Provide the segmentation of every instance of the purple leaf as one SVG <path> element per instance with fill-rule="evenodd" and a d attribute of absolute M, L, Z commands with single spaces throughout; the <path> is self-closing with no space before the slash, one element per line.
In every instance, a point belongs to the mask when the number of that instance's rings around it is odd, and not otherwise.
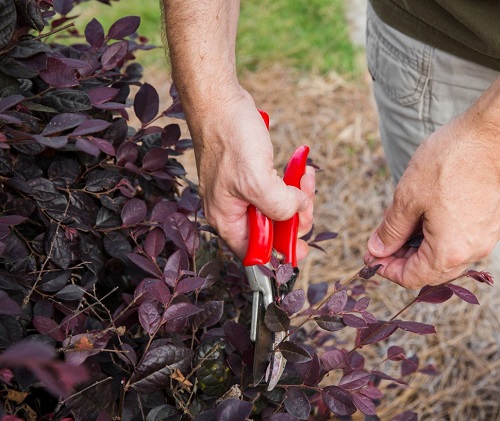
<path fill-rule="evenodd" d="M 164 222 L 167 217 L 173 213 L 177 211 L 177 203 L 170 201 L 164 200 L 159 202 L 153 207 L 151 215 L 151 221 L 160 222 Z"/>
<path fill-rule="evenodd" d="M 357 370 L 350 372 L 343 376 L 338 384 L 343 388 L 349 390 L 354 390 L 359 389 L 366 386 L 370 379 L 370 373 L 360 370 Z"/>
<path fill-rule="evenodd" d="M 435 334 L 436 332 L 435 328 L 433 325 L 417 322 L 407 321 L 395 320 L 393 323 L 399 328 L 403 330 L 415 333 L 420 335 Z"/>
<path fill-rule="evenodd" d="M 405 352 L 403 348 L 398 346 L 390 346 L 387 351 L 387 357 L 389 360 L 396 361 L 400 361 L 406 359 L 406 357 Z"/>
<path fill-rule="evenodd" d="M 113 146 L 110 141 L 101 138 L 95 137 L 89 137 L 89 141 L 95 145 L 100 150 L 108 155 L 113 156 L 115 156 L 115 150 Z"/>
<path fill-rule="evenodd" d="M 414 355 L 411 357 L 403 360 L 401 367 L 401 374 L 403 377 L 415 373 L 418 369 L 419 365 L 419 361 L 418 356 Z"/>
<path fill-rule="evenodd" d="M 84 333 L 71 336 L 64 341 L 63 342 L 63 347 L 67 350 L 65 353 L 65 361 L 72 364 L 79 365 L 83 363 L 88 357 L 99 354 L 101 351 L 107 344 L 110 338 L 110 334 L 100 334 Z"/>
<path fill-rule="evenodd" d="M 68 143 L 68 138 L 65 136 L 46 137 L 39 135 L 33 135 L 34 140 L 35 140 L 41 145 L 55 149 L 59 149 L 65 147 Z"/>
<path fill-rule="evenodd" d="M 304 420 L 308 418 L 311 410 L 311 405 L 309 400 L 307 396 L 303 390 L 298 387 L 291 387 L 287 389 L 284 398 L 284 404 L 286 409 L 289 414 L 297 418 Z"/>
<path fill-rule="evenodd" d="M 210 327 L 218 323 L 221 318 L 223 314 L 224 306 L 224 301 L 209 301 L 199 306 L 203 309 L 201 312 L 196 314 L 193 319 L 193 324 L 196 329 Z"/>
<path fill-rule="evenodd" d="M 202 287 L 205 283 L 205 279 L 201 277 L 189 277 L 180 280 L 177 284 L 175 288 L 175 294 L 186 294 Z"/>
<path fill-rule="evenodd" d="M 308 289 L 307 293 L 307 297 L 310 304 L 311 305 L 313 305 L 317 303 L 321 300 L 323 299 L 327 292 L 328 288 L 328 283 L 324 282 L 320 282 L 322 283 L 311 284 Z"/>
<path fill-rule="evenodd" d="M 84 34 L 87 41 L 94 49 L 100 48 L 104 42 L 104 30 L 102 25 L 97 19 L 93 18 L 87 25 L 85 28 Z"/>
<path fill-rule="evenodd" d="M 161 277 L 161 273 L 159 269 L 151 260 L 144 257 L 138 254 L 134 253 L 128 253 L 126 256 L 135 264 L 148 273 L 154 276 L 159 278 Z"/>
<path fill-rule="evenodd" d="M 363 329 L 368 327 L 367 323 L 361 318 L 352 314 L 344 314 L 343 318 L 342 319 L 345 324 L 356 329 Z"/>
<path fill-rule="evenodd" d="M 358 276 L 364 279 L 369 279 L 374 276 L 377 272 L 377 270 L 381 268 L 384 265 L 378 264 L 372 267 L 366 266 L 362 268 L 359 272 Z"/>
<path fill-rule="evenodd" d="M 177 282 L 183 271 L 187 270 L 189 267 L 189 258 L 187 254 L 182 250 L 177 250 L 169 257 L 165 266 L 163 273 L 163 277 L 165 281 L 169 286 L 174 287 L 176 286 Z"/>
<path fill-rule="evenodd" d="M 57 323 L 52 319 L 48 317 L 42 316 L 34 316 L 32 322 L 36 330 L 42 334 L 48 335 L 54 339 L 59 341 L 63 341 L 66 337 L 66 336 L 61 329 Z"/>
<path fill-rule="evenodd" d="M 382 392 L 376 387 L 372 386 L 369 386 L 359 392 L 367 396 L 372 399 L 380 399 L 384 396 Z"/>
<path fill-rule="evenodd" d="M 384 322 L 380 321 L 380 322 L 369 324 L 367 328 L 360 330 L 360 341 L 365 345 L 375 343 L 386 339 L 389 337 L 397 330 L 398 326 L 391 322 Z"/>
<path fill-rule="evenodd" d="M 182 302 L 180 303 L 174 304 L 167 308 L 164 313 L 162 318 L 163 322 L 179 320 L 184 319 L 198 313 L 203 310 L 189 303 Z"/>
<path fill-rule="evenodd" d="M 88 140 L 84 138 L 78 138 L 75 144 L 75 147 L 79 150 L 89 154 L 90 155 L 95 156 L 97 157 L 100 153 L 100 149 Z"/>
<path fill-rule="evenodd" d="M 168 238 L 173 241 L 175 245 L 193 255 L 199 244 L 199 239 L 198 234 L 192 222 L 183 214 L 176 212 L 167 217 L 163 225 L 163 228 Z"/>
<path fill-rule="evenodd" d="M 362 311 L 366 310 L 368 307 L 370 302 L 370 298 L 368 297 L 363 297 L 359 299 L 354 306 L 354 310 L 361 312 Z"/>
<path fill-rule="evenodd" d="M 286 263 L 288 264 L 283 264 L 279 266 L 276 272 L 276 281 L 278 285 L 283 285 L 290 281 L 292 278 L 294 274 L 294 269 L 291 263 Z"/>
<path fill-rule="evenodd" d="M 294 367 L 301 379 L 305 385 L 314 386 L 319 382 L 321 372 L 321 368 L 319 358 L 317 354 L 313 352 L 312 356 L 312 360 L 304 363 L 299 363 L 294 365 Z"/>
<path fill-rule="evenodd" d="M 125 41 L 119 41 L 107 47 L 104 51 L 101 58 L 101 65 L 104 70 L 111 70 L 120 64 L 120 62 L 124 59 L 128 52 L 128 43 Z"/>
<path fill-rule="evenodd" d="M 251 344 L 250 339 L 250 335 L 247 329 L 243 326 L 235 322 L 227 320 L 223 326 L 225 338 L 241 353 L 245 351 L 250 348 Z"/>
<path fill-rule="evenodd" d="M 313 360 L 309 352 L 301 346 L 295 343 L 289 341 L 285 341 L 279 345 L 279 349 L 282 353 L 284 358 L 288 361 L 294 363 L 303 363 Z"/>
<path fill-rule="evenodd" d="M 111 39 L 122 39 L 135 33 L 138 28 L 140 24 L 140 17 L 136 16 L 127 16 L 120 19 L 113 23 L 109 29 L 107 37 Z"/>
<path fill-rule="evenodd" d="M 193 189 L 188 187 L 182 193 L 181 198 L 178 204 L 179 208 L 195 213 L 200 209 L 201 205 L 201 201 L 199 195 Z"/>
<path fill-rule="evenodd" d="M 92 105 L 96 105 L 105 103 L 115 98 L 119 94 L 119 89 L 103 86 L 105 87 L 99 87 L 91 89 L 87 92 Z"/>
<path fill-rule="evenodd" d="M 156 258 L 160 254 L 164 247 L 166 243 L 166 239 L 163 230 L 157 227 L 156 226 L 153 230 L 148 233 L 144 242 L 144 251 L 152 258 Z"/>
<path fill-rule="evenodd" d="M 156 300 L 166 306 L 170 301 L 171 297 L 171 293 L 169 288 L 164 282 L 159 279 L 153 278 L 154 279 L 148 278 L 143 281 L 143 286 L 146 291 L 150 295 Z"/>
<path fill-rule="evenodd" d="M 165 344 L 162 340 L 156 340 L 153 344 L 148 352 L 146 352 L 141 361 L 134 371 L 130 379 L 131 386 L 143 393 L 151 393 L 169 387 L 171 374 L 176 369 L 183 371 L 187 370 L 191 363 L 193 356 L 193 351 L 188 348 L 179 346 L 169 343 Z"/>
<path fill-rule="evenodd" d="M 258 268 L 259 270 L 262 274 L 270 279 L 273 279 L 275 275 L 272 269 L 269 267 L 265 265 L 258 265 Z"/>
<path fill-rule="evenodd" d="M 127 201 L 123 207 L 121 212 L 121 216 L 124 226 L 130 226 L 138 224 L 144 222 L 146 218 L 147 212 L 147 206 L 145 202 L 140 199 L 134 198 Z"/>
<path fill-rule="evenodd" d="M 97 119 L 90 120 L 85 120 L 69 135 L 74 136 L 80 136 L 84 135 L 91 134 L 104 130 L 109 127 L 111 123 L 103 120 Z"/>
<path fill-rule="evenodd" d="M 154 148 L 147 152 L 143 159 L 142 164 L 142 169 L 146 171 L 156 171 L 164 169 L 169 159 L 169 155 L 167 149 L 158 148 Z"/>
<path fill-rule="evenodd" d="M 285 311 L 272 302 L 268 306 L 265 313 L 264 320 L 266 326 L 271 332 L 275 332 L 288 331 L 290 324 L 290 319 Z"/>
<path fill-rule="evenodd" d="M 486 283 L 491 286 L 493 286 L 494 282 L 493 278 L 489 272 L 483 271 L 468 270 L 465 272 L 465 276 L 472 278 L 481 283 Z"/>
<path fill-rule="evenodd" d="M 165 126 L 162 133 L 161 137 L 162 141 L 162 145 L 165 147 L 169 147 L 174 145 L 180 138 L 181 134 L 181 132 L 180 128 L 178 124 L 170 124 L 166 126 Z"/>
<path fill-rule="evenodd" d="M 48 57 L 47 60 L 47 68 L 39 73 L 40 77 L 48 84 L 53 87 L 58 88 L 67 88 L 77 86 L 80 84 L 73 69 L 62 61 L 56 58 Z"/>
<path fill-rule="evenodd" d="M 84 115 L 80 114 L 72 113 L 63 113 L 57 115 L 53 117 L 43 130 L 41 134 L 43 136 L 47 136 L 77 127 L 86 119 Z"/>
<path fill-rule="evenodd" d="M 0 100 L 0 113 L 6 111 L 11 108 L 15 106 L 25 99 L 25 97 L 21 95 L 10 95 Z"/>
<path fill-rule="evenodd" d="M 464 301 L 471 304 L 475 304 L 479 305 L 479 302 L 476 296 L 470 291 L 462 287 L 452 284 L 447 284 L 448 288 L 457 296 Z"/>
<path fill-rule="evenodd" d="M 438 286 L 424 286 L 420 291 L 416 299 L 417 302 L 424 302 L 428 303 L 437 304 L 442 303 L 450 299 L 453 295 L 453 291 L 443 284 Z"/>
<path fill-rule="evenodd" d="M 141 325 L 147 333 L 151 335 L 155 334 L 160 325 L 161 321 L 160 308 L 158 303 L 152 302 L 144 302 L 139 306 L 138 315 L 139 321 Z"/>
<path fill-rule="evenodd" d="M 325 231 L 327 232 L 322 232 L 317 234 L 314 239 L 313 242 L 315 243 L 329 240 L 334 239 L 338 236 L 338 233 L 329 231 Z"/>
<path fill-rule="evenodd" d="M 28 218 L 23 216 L 17 215 L 3 215 L 5 216 L 0 216 L 0 225 L 4 225 L 13 226 L 21 224 L 27 220 Z"/>
<path fill-rule="evenodd" d="M 357 410 L 350 393 L 337 386 L 328 386 L 323 389 L 322 393 L 322 397 L 323 401 L 328 408 L 336 415 L 341 416 L 348 416 L 354 414 Z"/>
<path fill-rule="evenodd" d="M 73 6 L 73 0 L 54 0 L 53 2 L 54 10 L 58 13 L 62 15 L 66 15 L 72 10 Z"/>
<path fill-rule="evenodd" d="M 329 298 L 326 304 L 330 315 L 333 315 L 341 312 L 345 307 L 347 303 L 348 299 L 347 292 L 344 290 L 342 290 L 337 292 Z"/>
<path fill-rule="evenodd" d="M 392 421 L 418 421 L 418 414 L 410 411 L 406 411 L 402 413 L 397 415 L 389 420 Z"/>
<path fill-rule="evenodd" d="M 145 82 L 140 88 L 135 97 L 134 102 L 134 112 L 141 122 L 144 125 L 150 122 L 157 116 L 159 107 L 159 97 L 157 92 L 155 88 L 151 85 Z"/>
<path fill-rule="evenodd" d="M 374 402 L 367 396 L 361 393 L 354 393 L 352 396 L 353 402 L 359 411 L 366 415 L 371 415 L 375 416 L 376 414 L 376 408 Z"/>
<path fill-rule="evenodd" d="M 373 375 L 380 378 L 381 379 L 387 380 L 403 385 L 407 385 L 407 383 L 400 379 L 395 378 L 385 373 L 379 371 L 373 370 L 371 372 L 372 376 Z"/>
<path fill-rule="evenodd" d="M 333 316 L 326 315 L 314 318 L 315 322 L 323 329 L 332 332 L 338 331 L 344 329 L 347 325 L 343 322 L 343 318 L 339 316 Z"/>
<path fill-rule="evenodd" d="M 305 292 L 301 289 L 293 291 L 286 295 L 282 302 L 283 309 L 286 311 L 289 316 L 296 313 L 300 311 L 304 305 L 306 300 Z"/>
<path fill-rule="evenodd" d="M 20 305 L 9 297 L 9 295 L 5 292 L 0 290 L 0 315 L 16 316 L 20 315 L 22 311 Z"/>
<path fill-rule="evenodd" d="M 243 421 L 247 420 L 250 415 L 252 411 L 253 405 L 251 402 L 243 401 L 236 398 L 231 398 L 222 401 L 216 408 L 216 421 Z"/>
<path fill-rule="evenodd" d="M 337 369 L 343 369 L 349 367 L 349 364 L 347 360 L 347 352 L 344 350 L 333 350 L 327 351 L 321 356 L 321 361 L 323 366 L 325 370 L 329 371 Z"/>

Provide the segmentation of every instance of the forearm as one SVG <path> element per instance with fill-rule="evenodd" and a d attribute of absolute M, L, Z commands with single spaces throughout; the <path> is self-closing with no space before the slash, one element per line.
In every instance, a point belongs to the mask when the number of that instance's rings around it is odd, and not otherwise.
<path fill-rule="evenodd" d="M 232 96 L 239 93 L 235 67 L 235 46 L 240 4 L 239 0 L 161 0 L 162 4 L 165 28 L 172 69 L 172 76 L 185 111 L 189 115 L 203 113 L 215 103 L 226 100 Z"/>

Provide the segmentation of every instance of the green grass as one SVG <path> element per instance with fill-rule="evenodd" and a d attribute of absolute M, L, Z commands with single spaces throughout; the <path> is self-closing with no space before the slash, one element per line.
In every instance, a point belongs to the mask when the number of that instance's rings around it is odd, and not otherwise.
<path fill-rule="evenodd" d="M 333 71 L 343 74 L 356 74 L 356 49 L 350 44 L 344 13 L 345 0 L 242 0 L 238 39 L 237 58 L 239 71 L 252 70 L 277 63 L 284 63 L 306 72 L 313 71 L 323 73 Z M 82 3 L 75 11 L 82 13 L 76 22 L 77 27 L 82 31 L 89 20 L 95 17 L 101 22 L 106 30 L 119 18 L 129 15 L 137 15 L 141 17 L 140 34 L 148 37 L 151 43 L 161 47 L 147 52 L 139 52 L 138 58 L 144 66 L 154 65 L 161 67 L 165 66 L 166 61 L 162 45 L 159 0 L 122 0 L 112 3 L 111 7 L 95 1 Z"/>

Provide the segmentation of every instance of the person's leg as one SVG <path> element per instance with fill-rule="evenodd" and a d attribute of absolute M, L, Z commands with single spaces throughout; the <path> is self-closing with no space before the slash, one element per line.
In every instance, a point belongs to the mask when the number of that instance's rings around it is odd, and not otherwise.
<path fill-rule="evenodd" d="M 405 35 L 388 26 L 379 19 L 372 9 L 368 5 L 367 20 L 367 63 L 373 79 L 373 89 L 378 111 L 380 133 L 385 153 L 393 179 L 397 183 L 406 168 L 407 164 L 418 145 L 434 131 L 467 108 L 498 76 L 498 72 L 460 58 L 432 47 Z"/>

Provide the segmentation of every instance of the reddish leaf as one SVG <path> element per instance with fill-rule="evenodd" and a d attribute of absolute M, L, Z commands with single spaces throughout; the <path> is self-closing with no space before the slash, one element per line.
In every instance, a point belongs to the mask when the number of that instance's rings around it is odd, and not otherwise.
<path fill-rule="evenodd" d="M 370 302 L 370 298 L 368 297 L 363 297 L 359 299 L 354 306 L 354 310 L 361 312 L 362 311 L 366 310 L 368 307 Z"/>
<path fill-rule="evenodd" d="M 321 368 L 319 358 L 317 354 L 313 352 L 311 361 L 300 363 L 294 364 L 294 367 L 301 379 L 305 385 L 315 386 L 319 382 L 321 373 Z"/>
<path fill-rule="evenodd" d="M 88 140 L 84 138 L 78 138 L 75 144 L 75 147 L 79 150 L 89 154 L 90 155 L 95 156 L 97 157 L 100 153 L 100 149 L 95 145 Z"/>
<path fill-rule="evenodd" d="M 157 227 L 148 233 L 144 242 L 144 250 L 150 257 L 155 258 L 160 254 L 164 247 L 166 243 L 166 239 L 164 233 L 160 228 Z"/>
<path fill-rule="evenodd" d="M 227 320 L 223 326 L 225 338 L 241 353 L 245 351 L 250 348 L 251 344 L 250 339 L 250 335 L 247 329 L 242 325 L 232 321 Z"/>
<path fill-rule="evenodd" d="M 343 318 L 342 319 L 344 323 L 348 326 L 358 329 L 362 329 L 367 328 L 367 324 L 363 319 L 352 314 L 344 314 Z"/>
<path fill-rule="evenodd" d="M 386 339 L 392 335 L 396 331 L 398 327 L 394 323 L 390 322 L 384 322 L 380 321 L 380 322 L 369 324 L 367 328 L 360 330 L 360 341 L 364 344 L 370 344 L 378 342 Z"/>
<path fill-rule="evenodd" d="M 342 290 L 337 292 L 330 297 L 327 302 L 327 307 L 330 315 L 333 315 L 341 312 L 345 307 L 347 303 L 348 299 L 347 292 L 344 290 Z"/>
<path fill-rule="evenodd" d="M 462 287 L 452 284 L 447 284 L 448 288 L 457 296 L 464 301 L 471 304 L 475 304 L 479 305 L 479 302 L 476 296 L 470 291 Z"/>
<path fill-rule="evenodd" d="M 62 132 L 66 130 L 74 128 L 80 125 L 85 120 L 85 116 L 83 114 L 71 113 L 62 113 L 53 117 L 43 130 L 40 136 L 49 136 L 53 134 Z"/>
<path fill-rule="evenodd" d="M 176 294 L 186 294 L 200 288 L 204 285 L 205 281 L 205 279 L 200 277 L 190 277 L 182 279 L 176 284 L 175 290 Z"/>
<path fill-rule="evenodd" d="M 372 267 L 366 266 L 359 271 L 359 277 L 363 278 L 364 279 L 369 279 L 374 276 L 377 272 L 383 265 L 379 264 L 377 264 Z"/>
<path fill-rule="evenodd" d="M 153 207 L 151 216 L 151 220 L 157 222 L 164 222 L 167 217 L 177 211 L 177 204 L 174 202 L 165 200 L 160 202 L 159 202 Z"/>
<path fill-rule="evenodd" d="M 166 284 L 162 280 L 154 278 L 148 278 L 143 281 L 142 284 L 145 290 L 151 296 L 156 300 L 164 305 L 166 305 L 170 302 L 171 296 L 170 290 Z"/>
<path fill-rule="evenodd" d="M 167 217 L 163 226 L 163 228 L 168 238 L 173 241 L 175 245 L 193 255 L 199 244 L 199 239 L 198 234 L 192 222 L 183 214 L 176 212 Z"/>
<path fill-rule="evenodd" d="M 395 320 L 393 323 L 399 328 L 403 330 L 415 333 L 420 335 L 435 334 L 436 332 L 435 328 L 433 325 L 417 322 Z"/>
<path fill-rule="evenodd" d="M 84 34 L 87 41 L 95 50 L 101 47 L 104 41 L 104 30 L 102 26 L 99 21 L 94 18 L 86 25 L 85 29 Z"/>
<path fill-rule="evenodd" d="M 354 390 L 359 389 L 366 386 L 370 379 L 370 373 L 364 371 L 357 370 L 350 372 L 343 376 L 338 384 L 343 388 L 349 390 Z"/>
<path fill-rule="evenodd" d="M 312 358 L 308 351 L 301 346 L 289 341 L 285 341 L 279 345 L 279 349 L 282 353 L 285 359 L 293 363 L 304 363 L 310 361 Z"/>
<path fill-rule="evenodd" d="M 96 137 L 89 137 L 89 141 L 94 144 L 97 148 L 106 154 L 111 156 L 115 156 L 116 153 L 114 148 L 112 144 L 108 140 Z"/>
<path fill-rule="evenodd" d="M 87 92 L 92 105 L 102 104 L 111 100 L 115 98 L 119 94 L 119 89 L 103 86 L 105 87 L 100 87 L 94 88 L 88 91 Z M 128 143 L 122 144 L 127 145 Z"/>
<path fill-rule="evenodd" d="M 123 207 L 121 212 L 121 216 L 124 226 L 129 226 L 138 224 L 144 222 L 146 218 L 147 212 L 147 206 L 145 202 L 140 199 L 134 198 L 127 201 Z"/>
<path fill-rule="evenodd" d="M 189 258 L 184 250 L 177 250 L 169 257 L 165 266 L 163 273 L 163 278 L 167 284 L 172 287 L 175 287 L 183 271 L 187 270 L 189 267 Z"/>
<path fill-rule="evenodd" d="M 290 324 L 290 319 L 285 311 L 272 302 L 267 308 L 265 313 L 264 320 L 266 326 L 271 332 L 275 332 L 288 331 Z"/>
<path fill-rule="evenodd" d="M 306 300 L 305 292 L 301 289 L 293 291 L 285 296 L 282 302 L 283 309 L 290 315 L 294 314 L 300 311 L 304 305 Z"/>
<path fill-rule="evenodd" d="M 347 360 L 347 352 L 344 350 L 332 350 L 330 351 L 326 351 L 321 357 L 321 361 L 324 368 L 328 371 L 347 368 L 349 364 Z"/>
<path fill-rule="evenodd" d="M 159 278 L 161 277 L 161 273 L 158 267 L 150 260 L 138 254 L 134 253 L 128 253 L 126 256 L 135 264 L 148 273 L 154 276 Z"/>
<path fill-rule="evenodd" d="M 38 332 L 45 334 L 59 341 L 65 340 L 66 336 L 60 328 L 58 324 L 52 319 L 44 316 L 34 316 L 32 321 L 33 325 Z"/>
<path fill-rule="evenodd" d="M 47 57 L 47 68 L 39 73 L 41 78 L 48 84 L 53 87 L 58 88 L 67 88 L 77 86 L 80 84 L 73 69 L 60 60 L 52 57 Z"/>
<path fill-rule="evenodd" d="M 128 52 L 128 45 L 126 41 L 119 41 L 107 47 L 104 51 L 101 58 L 101 65 L 104 70 L 111 70 L 120 64 L 120 62 L 124 59 Z"/>
<path fill-rule="evenodd" d="M 276 283 L 279 285 L 283 285 L 290 281 L 292 278 L 294 274 L 294 269 L 290 262 L 286 264 L 283 264 L 279 266 L 276 272 Z"/>
<path fill-rule="evenodd" d="M 383 393 L 376 387 L 372 386 L 369 386 L 359 392 L 367 396 L 372 399 L 380 399 L 383 397 Z"/>
<path fill-rule="evenodd" d="M 396 361 L 400 361 L 406 358 L 405 352 L 403 348 L 398 346 L 390 346 L 387 351 L 387 357 L 389 360 Z"/>
<path fill-rule="evenodd" d="M 108 32 L 108 38 L 115 39 L 122 39 L 135 33 L 138 28 L 140 24 L 140 17 L 136 16 L 127 16 L 120 19 L 113 23 L 110 28 Z"/>
<path fill-rule="evenodd" d="M 0 315 L 16 316 L 20 315 L 22 311 L 20 305 L 9 297 L 9 295 L 5 292 L 0 290 Z"/>
<path fill-rule="evenodd" d="M 202 311 L 196 314 L 193 319 L 193 325 L 198 329 L 212 326 L 219 322 L 223 314 L 224 306 L 224 301 L 208 301 L 200 306 L 202 309 Z"/>
<path fill-rule="evenodd" d="M 423 302 L 437 304 L 444 302 L 450 299 L 453 295 L 453 291 L 443 284 L 439 286 L 426 286 L 421 289 L 416 299 L 417 302 Z"/>
<path fill-rule="evenodd" d="M 486 283 L 491 286 L 495 283 L 494 282 L 493 278 L 489 272 L 483 271 L 468 270 L 465 272 L 465 276 L 469 277 L 476 280 L 477 281 L 482 283 Z"/>
<path fill-rule="evenodd" d="M 109 127 L 111 123 L 100 119 L 94 119 L 90 120 L 85 120 L 69 135 L 74 136 L 80 136 L 84 135 L 91 134 L 104 130 Z"/>
<path fill-rule="evenodd" d="M 374 402 L 367 396 L 363 394 L 359 393 L 354 393 L 352 396 L 353 402 L 358 409 L 360 411 L 366 415 L 371 415 L 375 416 L 376 414 L 376 408 Z"/>
<path fill-rule="evenodd" d="M 160 308 L 158 303 L 152 302 L 145 302 L 140 305 L 138 312 L 139 321 L 141 325 L 147 333 L 151 335 L 155 333 L 160 325 L 161 321 Z"/>
<path fill-rule="evenodd" d="M 162 317 L 163 322 L 179 320 L 184 319 L 198 313 L 203 310 L 189 303 L 181 302 L 183 303 L 174 304 L 167 308 L 164 313 Z"/>
<path fill-rule="evenodd" d="M 408 359 L 404 359 L 401 366 L 401 374 L 403 377 L 415 373 L 418 369 L 419 365 L 419 361 L 418 356 L 414 355 Z"/>
<path fill-rule="evenodd" d="M 311 410 L 311 405 L 309 399 L 303 390 L 298 387 L 291 387 L 286 390 L 284 400 L 284 404 L 286 409 L 289 414 L 300 419 L 304 420 L 308 418 Z"/>
<path fill-rule="evenodd" d="M 201 201 L 199 196 L 196 191 L 188 187 L 182 193 L 181 198 L 178 204 L 179 208 L 195 213 L 200 209 L 201 205 Z"/>
<path fill-rule="evenodd" d="M 143 159 L 142 164 L 142 168 L 146 171 L 156 171 L 164 169 L 169 159 L 169 155 L 167 149 L 158 148 L 154 148 L 147 152 Z"/>
<path fill-rule="evenodd" d="M 134 112 L 141 122 L 144 125 L 150 122 L 157 116 L 159 107 L 159 97 L 157 92 L 155 88 L 151 85 L 147 83 L 141 84 L 141 86 L 135 97 L 134 102 Z"/>
<path fill-rule="evenodd" d="M 321 300 L 323 299 L 327 292 L 328 288 L 328 283 L 324 282 L 320 282 L 322 283 L 311 284 L 308 289 L 307 293 L 307 297 L 310 304 L 311 305 L 313 305 L 317 303 Z"/>
<path fill-rule="evenodd" d="M 357 410 L 350 393 L 337 386 L 328 386 L 323 389 L 322 393 L 322 397 L 323 401 L 327 406 L 335 415 L 342 416 L 348 416 L 354 414 Z"/>
<path fill-rule="evenodd" d="M 407 383 L 400 379 L 395 378 L 385 373 L 379 371 L 373 370 L 371 372 L 372 376 L 373 375 L 380 378 L 381 379 L 387 380 L 403 385 L 407 385 Z"/>

